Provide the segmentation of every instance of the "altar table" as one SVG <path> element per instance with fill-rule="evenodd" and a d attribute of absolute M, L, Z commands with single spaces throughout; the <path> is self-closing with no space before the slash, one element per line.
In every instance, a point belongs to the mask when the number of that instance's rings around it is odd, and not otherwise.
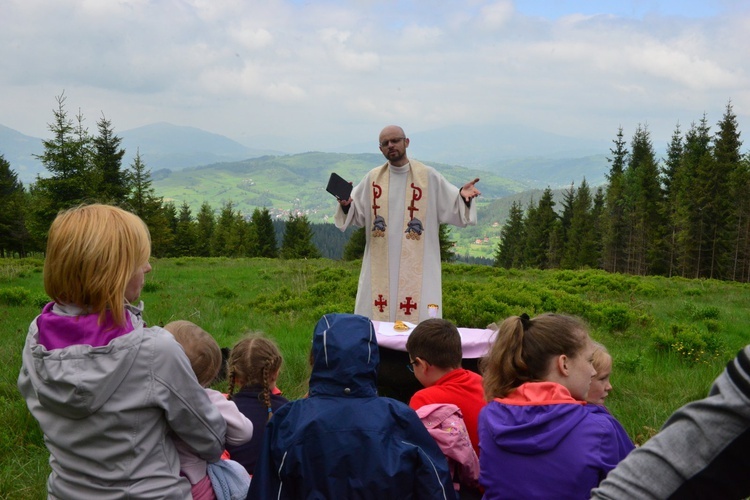
<path fill-rule="evenodd" d="M 409 335 L 416 325 L 412 323 L 405 323 L 411 328 L 407 331 L 403 332 L 394 331 L 392 322 L 373 321 L 379 347 L 380 357 L 380 366 L 378 372 L 378 386 L 380 395 L 394 398 L 407 403 L 413 394 L 422 387 L 415 377 L 413 373 L 408 370 L 409 357 L 405 347 Z M 489 329 L 463 328 L 459 326 L 458 330 L 461 337 L 463 357 L 462 366 L 478 373 L 478 361 L 486 354 L 494 340 L 496 331 Z"/>

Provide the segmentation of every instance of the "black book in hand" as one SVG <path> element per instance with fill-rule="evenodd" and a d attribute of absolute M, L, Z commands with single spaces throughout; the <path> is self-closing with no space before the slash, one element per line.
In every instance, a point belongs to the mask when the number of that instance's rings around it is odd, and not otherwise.
<path fill-rule="evenodd" d="M 331 173 L 326 189 L 330 193 L 340 200 L 344 200 L 345 201 L 349 199 L 353 188 L 352 184 L 335 173 Z"/>

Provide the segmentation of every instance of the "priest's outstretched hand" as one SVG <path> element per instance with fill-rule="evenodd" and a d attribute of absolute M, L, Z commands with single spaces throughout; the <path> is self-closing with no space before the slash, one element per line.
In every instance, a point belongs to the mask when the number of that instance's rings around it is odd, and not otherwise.
<path fill-rule="evenodd" d="M 466 184 L 461 188 L 460 193 L 464 200 L 467 204 L 474 198 L 480 195 L 482 193 L 474 186 L 481 179 L 477 178 L 472 181 Z"/>

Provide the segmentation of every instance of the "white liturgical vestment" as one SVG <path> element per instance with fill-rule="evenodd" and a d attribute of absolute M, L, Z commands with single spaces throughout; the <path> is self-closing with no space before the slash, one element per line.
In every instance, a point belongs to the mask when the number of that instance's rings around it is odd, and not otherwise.
<path fill-rule="evenodd" d="M 417 323 L 429 317 L 443 317 L 442 297 L 439 225 L 445 223 L 460 227 L 476 224 L 476 203 L 467 206 L 460 195 L 460 189 L 450 183 L 433 168 L 412 160 L 409 164 L 399 167 L 387 164 L 370 171 L 352 191 L 352 202 L 346 215 L 339 205 L 335 218 L 336 226 L 343 231 L 351 225 L 365 228 L 366 246 L 360 275 L 354 312 L 372 319 L 391 322 L 399 320 Z M 418 244 L 419 255 L 411 255 L 401 246 Z M 376 249 L 382 240 L 387 246 L 387 255 L 380 255 Z M 438 306 L 433 315 L 429 315 L 428 306 Z M 378 289 L 383 283 L 387 284 L 384 289 Z"/>

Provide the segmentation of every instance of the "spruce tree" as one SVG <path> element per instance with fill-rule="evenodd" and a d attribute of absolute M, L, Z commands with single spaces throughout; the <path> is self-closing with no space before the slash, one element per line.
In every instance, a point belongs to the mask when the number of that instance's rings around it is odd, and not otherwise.
<path fill-rule="evenodd" d="M 96 192 L 97 179 L 91 165 L 91 139 L 83 124 L 84 118 L 79 112 L 76 124 L 69 117 L 65 105 L 66 98 L 63 94 L 56 97 L 57 107 L 53 112 L 55 120 L 47 126 L 53 137 L 42 142 L 44 149 L 42 155 L 36 155 L 50 175 L 46 177 L 38 176 L 31 192 L 32 200 L 30 216 L 36 237 L 41 241 L 42 246 L 46 246 L 46 232 L 59 211 L 87 202 L 94 201 Z"/>
<path fill-rule="evenodd" d="M 537 205 L 529 208 L 524 224 L 526 230 L 525 259 L 529 266 L 541 269 L 547 269 L 554 265 L 558 257 L 560 249 L 560 243 L 556 238 L 555 232 L 559 224 L 558 217 L 554 209 L 555 203 L 553 199 L 551 188 L 547 187 L 544 191 Z"/>
<path fill-rule="evenodd" d="M 739 232 L 738 221 L 741 217 L 741 211 L 737 209 L 742 205 L 735 196 L 742 194 L 736 191 L 736 179 L 741 166 L 741 154 L 740 149 L 742 144 L 736 116 L 733 110 L 731 101 L 726 106 L 724 115 L 717 125 L 718 129 L 713 141 L 713 169 L 709 173 L 705 193 L 707 197 L 704 210 L 706 219 L 710 224 L 708 229 L 711 248 L 710 254 L 708 278 L 730 279 L 735 273 L 735 267 L 733 251 L 737 246 L 737 239 Z"/>
<path fill-rule="evenodd" d="M 495 255 L 494 266 L 508 269 L 513 268 L 520 268 L 525 266 L 524 252 L 525 238 L 524 213 L 519 202 L 513 201 L 510 209 L 508 218 L 503 226 L 501 230 L 500 240 Z"/>
<path fill-rule="evenodd" d="M 182 203 L 177 220 L 174 242 L 174 256 L 192 256 L 196 255 L 196 243 L 197 239 L 196 230 L 196 225 L 193 219 L 190 207 L 186 202 Z"/>
<path fill-rule="evenodd" d="M 33 249 L 31 239 L 26 226 L 26 195 L 23 185 L 18 179 L 16 172 L 12 170 L 9 162 L 0 153 L 0 257 L 10 257 L 17 253 L 21 257 L 25 257 L 27 252 Z"/>
<path fill-rule="evenodd" d="M 570 187 L 563 191 L 562 200 L 561 202 L 562 208 L 560 215 L 560 227 L 561 231 L 560 238 L 564 245 L 567 241 L 568 233 L 572 223 L 573 211 L 573 206 L 576 193 L 575 184 L 571 182 Z"/>
<path fill-rule="evenodd" d="M 602 218 L 602 256 L 604 269 L 610 272 L 625 272 L 626 262 L 625 254 L 627 230 L 624 212 L 624 171 L 628 155 L 622 127 L 619 127 L 617 137 L 613 142 L 615 147 L 609 151 L 614 155 L 606 160 L 611 164 L 607 178 L 609 183 L 606 192 L 606 201 Z"/>
<path fill-rule="evenodd" d="M 273 223 L 269 210 L 265 206 L 262 210 L 257 208 L 253 211 L 252 220 L 251 218 L 255 233 L 255 241 L 256 245 L 254 255 L 259 257 L 274 258 L 278 258 L 278 248 L 275 229 Z"/>
<path fill-rule="evenodd" d="M 93 138 L 93 165 L 96 171 L 96 178 L 100 181 L 97 190 L 98 200 L 104 203 L 119 205 L 124 203 L 128 194 L 128 179 L 127 172 L 122 169 L 122 160 L 126 150 L 120 148 L 122 139 L 115 135 L 112 123 L 103 116 L 97 123 L 99 135 Z"/>
<path fill-rule="evenodd" d="M 320 252 L 312 242 L 313 234 L 306 215 L 290 215 L 289 219 L 287 220 L 281 248 L 280 253 L 281 258 L 286 259 L 303 259 L 321 258 Z"/>
<path fill-rule="evenodd" d="M 349 261 L 361 259 L 363 258 L 366 245 L 366 237 L 365 228 L 361 227 L 356 229 L 352 234 L 349 240 L 344 247 L 343 260 Z"/>
<path fill-rule="evenodd" d="M 200 210 L 196 217 L 196 234 L 195 255 L 202 257 L 207 257 L 211 255 L 211 243 L 213 236 L 215 221 L 213 210 L 207 202 L 203 202 L 201 206 Z"/>
<path fill-rule="evenodd" d="M 584 177 L 580 187 L 576 191 L 571 206 L 570 227 L 567 232 L 567 238 L 560 267 L 571 269 L 576 269 L 584 267 L 596 267 L 598 260 L 598 255 L 596 250 L 597 242 L 595 238 L 595 216 L 592 211 L 592 202 L 590 190 Z"/>
<path fill-rule="evenodd" d="M 593 267 L 601 269 L 603 268 L 603 233 L 604 224 L 602 219 L 605 213 L 606 197 L 604 187 L 598 186 L 593 199 L 592 214 L 592 223 L 594 227 L 593 235 L 596 261 Z"/>
<path fill-rule="evenodd" d="M 179 219 L 178 218 L 178 213 L 175 205 L 173 201 L 166 202 L 162 201 L 162 209 L 166 218 L 168 222 L 169 227 L 173 234 L 176 232 Z"/>
<path fill-rule="evenodd" d="M 174 236 L 171 223 L 162 207 L 162 198 L 157 196 L 152 185 L 150 171 L 142 160 L 138 150 L 127 174 L 129 186 L 129 193 L 126 199 L 125 207 L 141 218 L 150 230 L 152 245 L 152 254 L 156 257 L 166 257 L 171 253 Z"/>
<path fill-rule="evenodd" d="M 673 188 L 675 203 L 675 222 L 678 229 L 676 241 L 676 258 L 679 274 L 684 277 L 697 278 L 705 275 L 705 260 L 708 249 L 706 243 L 706 223 L 703 213 L 702 201 L 704 197 L 701 192 L 704 188 L 699 177 L 704 177 L 706 172 L 710 171 L 712 162 L 710 129 L 705 114 L 698 124 L 692 123 L 685 136 L 683 160 Z"/>
<path fill-rule="evenodd" d="M 232 251 L 231 256 L 235 257 L 254 256 L 255 238 L 255 232 L 251 222 L 238 210 L 235 214 L 234 231 L 232 234 L 231 243 Z"/>
<path fill-rule="evenodd" d="M 664 251 L 665 251 L 666 271 L 666 276 L 673 276 L 676 272 L 677 238 L 679 231 L 679 221 L 676 214 L 677 202 L 677 195 L 680 191 L 679 182 L 683 177 L 681 173 L 683 162 L 684 146 L 679 123 L 677 123 L 667 150 L 667 157 L 664 161 L 664 165 L 662 169 L 662 182 L 665 202 L 662 216 L 667 221 Z"/>
<path fill-rule="evenodd" d="M 223 206 L 215 225 L 211 241 L 211 256 L 232 256 L 236 250 L 233 247 L 233 242 L 235 229 L 236 219 L 232 202 L 226 202 Z"/>
<path fill-rule="evenodd" d="M 732 197 L 737 201 L 736 216 L 736 235 L 735 246 L 733 250 L 732 279 L 744 282 L 750 281 L 750 152 L 741 158 L 739 166 L 733 178 Z"/>
<path fill-rule="evenodd" d="M 443 262 L 452 262 L 456 260 L 456 255 L 454 250 L 455 242 L 451 238 L 451 230 L 448 224 L 439 224 L 439 241 L 441 260 Z"/>
<path fill-rule="evenodd" d="M 631 151 L 625 174 L 624 195 L 624 213 L 629 235 L 626 250 L 628 258 L 628 272 L 641 275 L 656 273 L 661 274 L 665 272 L 666 268 L 663 258 L 663 243 L 666 221 L 663 217 L 664 209 L 664 200 L 660 182 L 660 172 L 647 126 L 638 125 L 631 143 Z"/>

